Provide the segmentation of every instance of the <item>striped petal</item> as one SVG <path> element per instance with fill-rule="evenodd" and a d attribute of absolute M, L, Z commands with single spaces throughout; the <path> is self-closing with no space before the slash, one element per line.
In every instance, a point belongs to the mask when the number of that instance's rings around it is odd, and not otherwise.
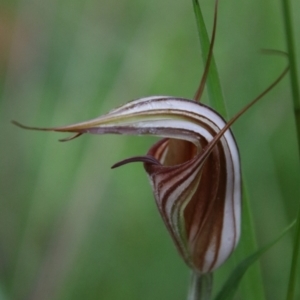
<path fill-rule="evenodd" d="M 239 155 L 236 143 L 231 131 L 222 117 L 210 108 L 191 100 L 162 96 L 156 96 L 136 100 L 128 103 L 98 118 L 84 122 L 63 127 L 45 128 L 27 127 L 15 122 L 19 126 L 30 129 L 64 132 L 74 132 L 76 137 L 84 133 L 103 134 L 152 135 L 165 137 L 153 146 L 145 157 L 138 157 L 123 161 L 119 165 L 134 161 L 143 161 L 152 186 L 158 209 L 180 253 L 188 265 L 199 273 L 211 272 L 222 264 L 232 252 L 238 243 L 240 232 L 241 181 Z"/>

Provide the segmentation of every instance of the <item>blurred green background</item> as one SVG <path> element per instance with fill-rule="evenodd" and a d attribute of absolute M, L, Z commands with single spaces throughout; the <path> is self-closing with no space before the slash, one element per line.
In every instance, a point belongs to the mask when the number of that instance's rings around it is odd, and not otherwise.
<path fill-rule="evenodd" d="M 111 171 L 110 166 L 117 161 L 130 156 L 144 154 L 156 138 L 86 135 L 68 143 L 58 143 L 57 139 L 66 136 L 57 134 L 25 131 L 10 124 L 10 120 L 14 119 L 29 125 L 42 126 L 64 125 L 93 118 L 130 100 L 145 96 L 161 94 L 192 98 L 203 70 L 191 0 L 154 0 L 150 1 L 132 0 L 0 0 L 0 132 L 0 299 L 73 299 L 185 299 L 190 272 L 180 258 L 158 214 L 146 176 L 141 165 L 133 164 Z M 250 197 L 258 243 L 261 246 L 272 240 L 295 216 L 300 194 L 300 177 L 289 82 L 287 77 L 259 103 L 243 116 L 234 126 Z M 259 49 L 266 48 L 286 50 L 280 1 L 242 0 L 223 0 L 220 4 L 215 56 L 226 101 L 231 116 L 269 85 L 281 71 L 286 63 L 285 58 L 260 54 Z M 267 299 L 283 299 L 286 291 L 291 252 L 291 235 L 285 237 L 260 260 Z M 208 27 L 211 31 L 214 1 L 202 0 L 201 4 Z M 227 262 L 215 275 L 216 290 L 225 281 L 232 265 Z M 299 1 L 293 0 L 295 36 L 300 37 Z M 300 38 L 296 39 L 299 63 Z M 236 299 L 243 299 L 243 294 L 238 294 Z"/>

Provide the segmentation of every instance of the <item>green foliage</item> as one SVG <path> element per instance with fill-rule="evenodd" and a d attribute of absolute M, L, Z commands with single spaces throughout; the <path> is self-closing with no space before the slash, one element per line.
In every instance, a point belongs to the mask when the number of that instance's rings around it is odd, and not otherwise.
<path fill-rule="evenodd" d="M 293 101 L 295 122 L 296 126 L 296 132 L 298 143 L 298 147 L 299 159 L 300 157 L 300 94 L 297 64 L 296 50 L 295 46 L 293 24 L 292 8 L 289 0 L 282 0 L 283 10 L 283 14 L 285 29 L 289 61 L 290 65 L 290 78 L 292 95 Z M 290 272 L 289 283 L 287 291 L 287 300 L 291 300 L 295 299 L 296 293 L 296 287 L 299 275 L 300 254 L 300 202 L 298 202 L 299 208 L 298 206 L 297 224 L 296 229 L 294 235 L 293 256 L 292 256 Z"/>
<path fill-rule="evenodd" d="M 287 227 L 274 241 L 269 242 L 269 243 L 252 254 L 239 263 L 229 276 L 221 290 L 218 294 L 215 300 L 229 300 L 233 298 L 244 275 L 251 265 L 253 265 L 257 260 L 261 258 L 262 255 L 279 241 L 295 224 L 295 222 L 291 222 L 293 223 Z"/>
<path fill-rule="evenodd" d="M 244 201 L 242 216 L 243 219 L 242 224 L 242 228 L 240 244 L 237 250 L 233 254 L 235 261 L 232 267 L 239 261 L 244 258 L 247 253 L 255 251 L 256 247 L 256 240 L 253 223 L 252 212 L 250 208 L 249 199 L 246 190 L 246 184 L 244 179 L 243 184 L 243 203 Z M 208 76 L 207 82 L 207 86 L 209 97 L 209 102 L 224 118 L 228 120 L 228 115 L 225 102 L 221 90 L 218 72 L 215 62 L 214 57 L 212 57 L 212 62 Z M 258 299 L 264 299 L 261 272 L 260 268 L 256 265 L 248 273 L 242 284 L 241 290 L 243 290 L 244 298 L 250 300 L 254 298 Z M 208 55 L 208 51 L 212 38 L 209 40 L 200 6 L 198 0 L 193 0 L 194 9 L 201 47 L 202 52 L 205 53 L 202 57 L 204 66 Z"/>
<path fill-rule="evenodd" d="M 199 48 L 192 5 L 189 1 L 88 0 L 48 1 L 25 1 L 2 1 L 0 7 L 0 39 L 0 128 L 2 140 L 0 147 L 0 284 L 7 299 L 69 300 L 86 299 L 182 299 L 186 297 L 189 271 L 178 255 L 158 215 L 147 179 L 141 165 L 135 164 L 111 171 L 111 164 L 132 155 L 144 154 L 155 139 L 113 136 L 103 137 L 86 135 L 68 143 L 58 143 L 56 139 L 65 137 L 54 133 L 26 132 L 12 126 L 9 120 L 14 119 L 29 125 L 44 126 L 62 125 L 95 117 L 129 100 L 148 95 L 163 94 L 192 98 L 198 84 L 203 68 L 199 55 Z M 300 190 L 296 135 L 288 82 L 287 78 L 247 113 L 233 126 L 240 149 L 243 168 L 246 175 L 251 209 L 259 246 L 263 245 L 294 219 L 297 210 Z M 257 51 L 262 48 L 285 49 L 285 35 L 282 31 L 281 7 L 277 2 L 253 1 L 221 1 L 215 49 L 214 53 L 230 117 L 239 110 L 267 86 L 280 72 L 284 66 L 284 60 L 260 55 Z M 262 257 L 263 283 L 267 299 L 282 300 L 286 291 L 292 247 L 292 237 L 288 235 Z M 248 249 L 242 249 L 243 257 L 232 257 L 215 275 L 215 290 L 219 290 L 234 265 L 250 254 Z M 200 3 L 209 33 L 212 25 L 213 2 L 204 0 Z M 295 38 L 300 36 L 299 18 L 294 17 Z M 246 299 L 246 289 L 239 289 L 236 299 Z M 300 3 L 294 1 L 293 12 L 300 11 Z M 299 284 L 295 293 L 299 298 Z M 300 50 L 298 38 L 295 42 Z"/>

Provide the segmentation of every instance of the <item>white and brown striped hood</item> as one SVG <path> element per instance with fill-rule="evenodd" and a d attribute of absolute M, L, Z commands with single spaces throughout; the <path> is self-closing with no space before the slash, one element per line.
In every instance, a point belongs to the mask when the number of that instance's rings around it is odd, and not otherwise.
<path fill-rule="evenodd" d="M 236 247 L 240 234 L 241 194 L 241 181 L 239 155 L 235 140 L 229 127 L 221 116 L 210 108 L 191 100 L 164 96 L 153 96 L 132 101 L 114 110 L 103 116 L 84 122 L 62 127 L 46 128 L 27 127 L 15 122 L 19 126 L 29 129 L 64 132 L 76 132 L 73 138 L 85 133 L 102 134 L 152 135 L 165 137 L 153 146 L 145 156 L 134 157 L 117 163 L 114 167 L 136 161 L 142 161 L 151 183 L 158 209 L 171 236 L 180 253 L 188 265 L 199 273 L 208 273 L 220 266 L 228 257 Z"/>

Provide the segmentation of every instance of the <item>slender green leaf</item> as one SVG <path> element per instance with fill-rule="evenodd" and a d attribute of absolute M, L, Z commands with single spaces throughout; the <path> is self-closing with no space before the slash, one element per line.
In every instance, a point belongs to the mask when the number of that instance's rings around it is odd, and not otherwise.
<path fill-rule="evenodd" d="M 295 119 L 296 125 L 298 144 L 299 158 L 300 156 L 300 94 L 298 77 L 297 72 L 296 54 L 295 53 L 294 39 L 292 22 L 291 9 L 289 0 L 282 0 L 283 8 L 283 12 L 284 22 L 286 37 L 288 52 L 290 67 L 290 77 L 291 87 L 293 99 Z M 300 205 L 297 218 L 297 222 L 294 240 L 293 254 L 292 256 L 290 273 L 288 289 L 287 294 L 287 300 L 291 300 L 295 299 L 295 295 L 297 278 L 297 274 L 300 274 L 298 266 L 300 247 Z"/>
<path fill-rule="evenodd" d="M 236 265 L 240 262 L 246 257 L 252 253 L 257 249 L 257 243 L 256 241 L 254 223 L 251 210 L 249 197 L 247 189 L 244 180 L 243 187 L 243 196 L 242 221 L 241 240 L 238 247 L 234 253 L 233 253 Z M 259 264 L 254 264 L 248 271 L 240 285 L 240 289 L 243 299 L 265 299 L 263 283 L 262 276 Z"/>
<path fill-rule="evenodd" d="M 249 199 L 246 192 L 246 179 L 243 182 L 243 191 L 244 189 L 243 198 L 243 211 L 242 234 L 239 246 L 233 254 L 235 261 L 240 261 L 244 257 L 246 253 L 255 251 L 257 249 L 257 245 L 255 236 Z M 207 84 L 209 99 L 212 105 L 223 117 L 228 119 L 228 116 L 225 103 L 223 96 L 217 69 L 214 57 L 212 59 L 207 81 Z M 260 300 L 264 299 L 264 292 L 261 271 L 259 266 L 254 266 L 246 275 L 241 285 L 241 289 L 243 293 L 243 299 L 253 299 Z M 210 42 L 207 32 L 200 6 L 198 0 L 193 0 L 194 11 L 195 13 L 200 42 L 202 53 L 203 62 L 205 63 L 208 54 Z"/>
<path fill-rule="evenodd" d="M 7 300 L 8 299 L 6 295 L 5 296 L 4 288 L 3 290 L 2 285 L 0 285 L 0 300 Z"/>
<path fill-rule="evenodd" d="M 288 227 L 284 229 L 282 233 L 274 240 L 258 250 L 256 252 L 249 256 L 245 259 L 235 268 L 230 276 L 215 299 L 216 300 L 228 300 L 233 299 L 235 292 L 236 292 L 240 282 L 246 272 L 250 266 L 258 260 L 262 255 L 263 254 L 280 240 L 295 224 L 294 220 Z"/>
<path fill-rule="evenodd" d="M 211 63 L 207 80 L 207 87 L 208 91 L 209 99 L 212 105 L 223 117 L 227 118 L 227 111 L 224 99 L 223 98 L 221 86 L 218 73 L 217 68 L 214 57 L 212 57 Z M 200 41 L 200 45 L 202 53 L 202 59 L 205 65 L 207 59 L 209 50 L 210 42 L 205 24 L 203 17 L 198 0 L 193 0 L 193 4 L 197 25 L 198 32 Z"/>

